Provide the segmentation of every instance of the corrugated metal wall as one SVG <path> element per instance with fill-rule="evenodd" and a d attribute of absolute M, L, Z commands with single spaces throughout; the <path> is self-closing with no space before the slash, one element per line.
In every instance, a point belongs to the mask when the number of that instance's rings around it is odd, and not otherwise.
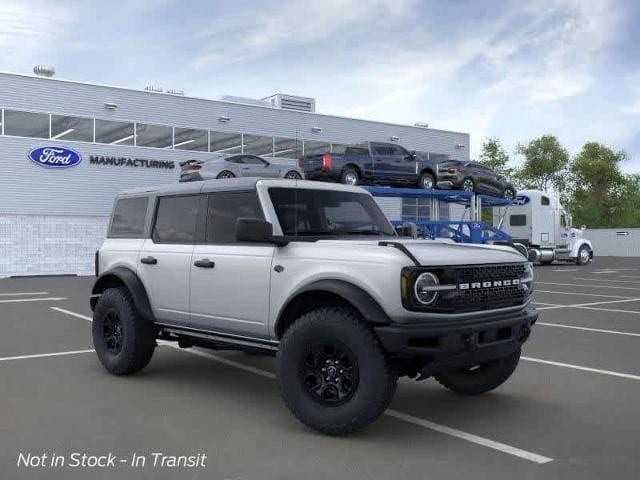
<path fill-rule="evenodd" d="M 594 256 L 611 256 L 634 257 L 640 256 L 640 228 L 621 228 L 619 229 L 587 229 L 584 237 L 592 241 L 594 250 Z"/>

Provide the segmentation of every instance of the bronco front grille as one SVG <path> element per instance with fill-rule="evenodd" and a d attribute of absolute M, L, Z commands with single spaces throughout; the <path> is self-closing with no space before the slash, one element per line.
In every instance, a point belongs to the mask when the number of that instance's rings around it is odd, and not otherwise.
<path fill-rule="evenodd" d="M 440 291 L 435 302 L 426 308 L 422 308 L 417 302 L 411 302 L 413 309 L 426 310 L 433 312 L 450 313 L 460 313 L 486 310 L 521 305 L 526 302 L 531 293 L 530 284 L 520 282 L 527 274 L 528 268 L 526 263 L 514 263 L 510 264 L 497 264 L 466 266 L 457 266 L 421 269 L 411 275 L 413 281 L 423 272 L 428 271 L 437 275 L 441 285 L 456 287 Z M 514 285 L 513 280 L 519 280 Z"/>

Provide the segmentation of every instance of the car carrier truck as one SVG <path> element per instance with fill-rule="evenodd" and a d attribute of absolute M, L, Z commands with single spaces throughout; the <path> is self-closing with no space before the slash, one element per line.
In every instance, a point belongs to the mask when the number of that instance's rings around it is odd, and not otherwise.
<path fill-rule="evenodd" d="M 579 229 L 573 228 L 571 216 L 560 204 L 557 200 L 543 191 L 533 190 L 519 191 L 512 205 L 493 209 L 493 220 L 494 226 L 510 235 L 514 244 L 519 243 L 527 247 L 530 261 L 549 264 L 556 260 L 564 260 L 573 261 L 580 265 L 588 264 L 593 258 L 593 248 L 591 242 L 584 237 L 585 226 Z"/>

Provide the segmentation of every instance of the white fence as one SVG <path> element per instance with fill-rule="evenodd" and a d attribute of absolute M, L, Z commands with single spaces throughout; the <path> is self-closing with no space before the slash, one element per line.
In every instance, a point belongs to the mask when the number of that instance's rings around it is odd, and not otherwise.
<path fill-rule="evenodd" d="M 640 257 L 640 228 L 619 228 L 617 229 L 588 229 L 585 233 L 585 238 L 591 240 L 593 244 L 595 256 L 610 256 L 633 257 Z"/>

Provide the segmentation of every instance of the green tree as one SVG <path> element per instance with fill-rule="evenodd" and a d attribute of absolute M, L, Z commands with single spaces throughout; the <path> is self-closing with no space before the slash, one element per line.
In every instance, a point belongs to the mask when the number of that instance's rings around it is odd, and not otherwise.
<path fill-rule="evenodd" d="M 507 166 L 510 160 L 509 154 L 507 154 L 498 138 L 493 137 L 486 139 L 482 146 L 482 150 L 478 160 L 481 163 L 506 176 L 511 176 L 513 169 Z"/>
<path fill-rule="evenodd" d="M 522 154 L 525 158 L 524 164 L 516 171 L 516 177 L 519 181 L 520 186 L 527 188 L 533 188 L 547 191 L 552 187 L 560 194 L 566 189 L 566 175 L 569 162 L 569 154 L 554 135 L 544 135 L 525 144 L 518 144 L 517 153 Z"/>
<path fill-rule="evenodd" d="M 585 144 L 579 154 L 574 157 L 570 165 L 571 181 L 569 207 L 574 216 L 576 224 L 585 224 L 592 227 L 627 227 L 640 225 L 640 214 L 637 207 L 640 202 L 640 176 L 625 175 L 620 168 L 620 164 L 626 160 L 628 155 L 623 151 L 615 152 L 608 147 L 596 142 L 590 142 Z"/>

